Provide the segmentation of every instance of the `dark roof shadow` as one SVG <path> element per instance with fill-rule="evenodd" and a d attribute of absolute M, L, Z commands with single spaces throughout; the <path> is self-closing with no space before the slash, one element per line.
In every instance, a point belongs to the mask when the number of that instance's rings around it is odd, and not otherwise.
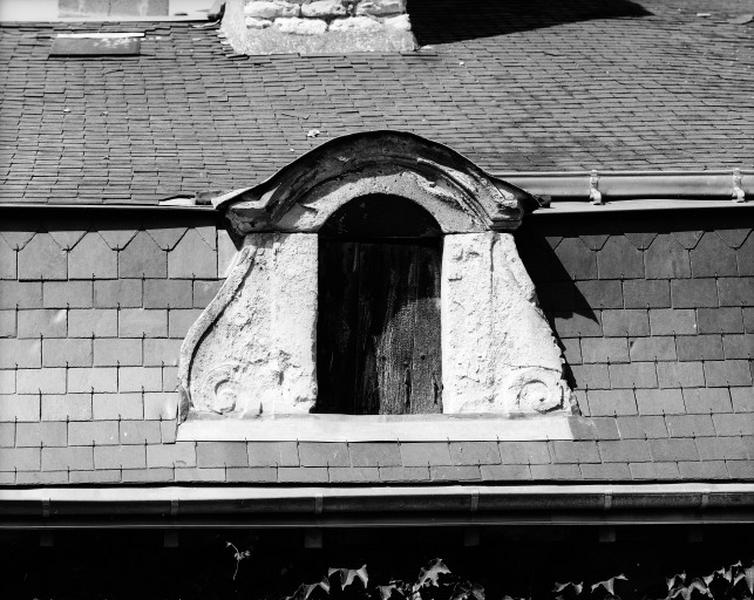
<path fill-rule="evenodd" d="M 408 12 L 411 19 L 413 31 L 420 45 L 439 44 L 493 36 L 554 26 L 559 24 L 600 19 L 647 16 L 652 14 L 640 5 L 629 0 L 408 0 Z"/>

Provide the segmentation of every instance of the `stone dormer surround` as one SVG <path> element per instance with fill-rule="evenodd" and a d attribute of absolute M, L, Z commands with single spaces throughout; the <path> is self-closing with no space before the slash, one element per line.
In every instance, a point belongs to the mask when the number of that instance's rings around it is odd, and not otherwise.
<path fill-rule="evenodd" d="M 443 412 L 447 414 L 537 414 L 570 410 L 570 391 L 564 381 L 562 353 L 537 303 L 535 290 L 517 251 L 512 233 L 536 200 L 520 189 L 489 176 L 465 158 L 443 146 L 404 132 L 377 131 L 338 138 L 305 155 L 259 186 L 220 198 L 215 208 L 224 212 L 240 248 L 226 281 L 189 332 L 182 346 L 179 376 L 182 395 L 181 418 L 249 419 L 306 414 L 314 408 L 317 396 L 316 351 L 318 230 L 338 208 L 357 198 L 373 194 L 390 194 L 418 204 L 434 217 L 444 234 L 441 282 L 441 313 Z"/>

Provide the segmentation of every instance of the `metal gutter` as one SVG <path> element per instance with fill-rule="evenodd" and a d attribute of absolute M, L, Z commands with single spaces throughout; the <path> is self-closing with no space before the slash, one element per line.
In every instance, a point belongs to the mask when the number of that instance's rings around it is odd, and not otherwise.
<path fill-rule="evenodd" d="M 754 483 L 675 483 L 671 484 L 589 484 L 490 486 L 325 487 L 201 487 L 197 486 L 1 489 L 0 494 L 0 529 L 89 527 L 96 528 L 197 528 L 224 527 L 291 528 L 308 526 L 329 527 L 441 526 L 484 525 L 591 525 L 680 524 L 685 523 L 754 524 Z"/>

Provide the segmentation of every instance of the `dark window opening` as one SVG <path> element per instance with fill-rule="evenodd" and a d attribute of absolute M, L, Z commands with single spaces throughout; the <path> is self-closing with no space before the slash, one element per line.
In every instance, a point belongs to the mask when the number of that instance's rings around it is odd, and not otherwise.
<path fill-rule="evenodd" d="M 373 195 L 352 201 L 335 212 L 319 232 L 319 299 L 317 347 L 318 398 L 316 412 L 356 414 L 409 414 L 441 412 L 440 277 L 442 250 L 441 230 L 432 216 L 417 204 L 395 196 Z"/>

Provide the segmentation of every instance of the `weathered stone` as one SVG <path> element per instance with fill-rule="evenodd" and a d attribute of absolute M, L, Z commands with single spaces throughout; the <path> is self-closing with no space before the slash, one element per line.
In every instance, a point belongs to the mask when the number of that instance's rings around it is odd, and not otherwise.
<path fill-rule="evenodd" d="M 303 17 L 320 18 L 329 18 L 345 16 L 347 12 L 343 0 L 314 0 L 301 6 L 301 13 Z"/>
<path fill-rule="evenodd" d="M 274 28 L 282 33 L 301 35 L 319 35 L 324 33 L 327 29 L 327 24 L 324 20 L 318 19 L 305 19 L 294 17 L 288 18 L 276 18 L 273 24 Z"/>
<path fill-rule="evenodd" d="M 316 234 L 249 234 L 235 268 L 214 300 L 190 330 L 181 350 L 181 383 L 190 396 L 192 408 L 199 412 L 248 416 L 300 413 L 310 412 L 316 398 L 315 355 L 318 244 Z"/>
<path fill-rule="evenodd" d="M 359 16 L 355 17 L 350 17 L 342 19 L 337 19 L 330 24 L 330 31 L 336 32 L 375 32 L 382 29 L 382 25 L 378 20 L 364 16 Z"/>
<path fill-rule="evenodd" d="M 278 17 L 298 17 L 300 8 L 299 5 L 294 3 L 278 0 L 254 0 L 247 3 L 244 9 L 244 13 L 247 17 L 251 17 L 259 19 L 274 19 Z"/>
<path fill-rule="evenodd" d="M 561 353 L 542 312 L 536 305 L 534 287 L 519 257 L 511 234 L 494 232 L 448 235 L 444 243 L 441 298 L 442 304 L 443 409 L 445 413 L 476 412 L 516 413 L 521 412 L 545 412 L 568 405 L 569 391 L 562 377 Z"/>
<path fill-rule="evenodd" d="M 356 15 L 367 15 L 382 16 L 394 14 L 404 13 L 406 8 L 404 0 L 363 0 L 356 6 Z"/>
<path fill-rule="evenodd" d="M 407 32 L 411 31 L 411 25 L 409 17 L 406 13 L 392 17 L 386 18 L 383 22 L 385 27 L 392 28 L 396 30 Z"/>
<path fill-rule="evenodd" d="M 245 23 L 248 28 L 255 29 L 263 29 L 272 26 L 272 21 L 268 19 L 261 19 L 253 17 L 245 17 Z"/>

